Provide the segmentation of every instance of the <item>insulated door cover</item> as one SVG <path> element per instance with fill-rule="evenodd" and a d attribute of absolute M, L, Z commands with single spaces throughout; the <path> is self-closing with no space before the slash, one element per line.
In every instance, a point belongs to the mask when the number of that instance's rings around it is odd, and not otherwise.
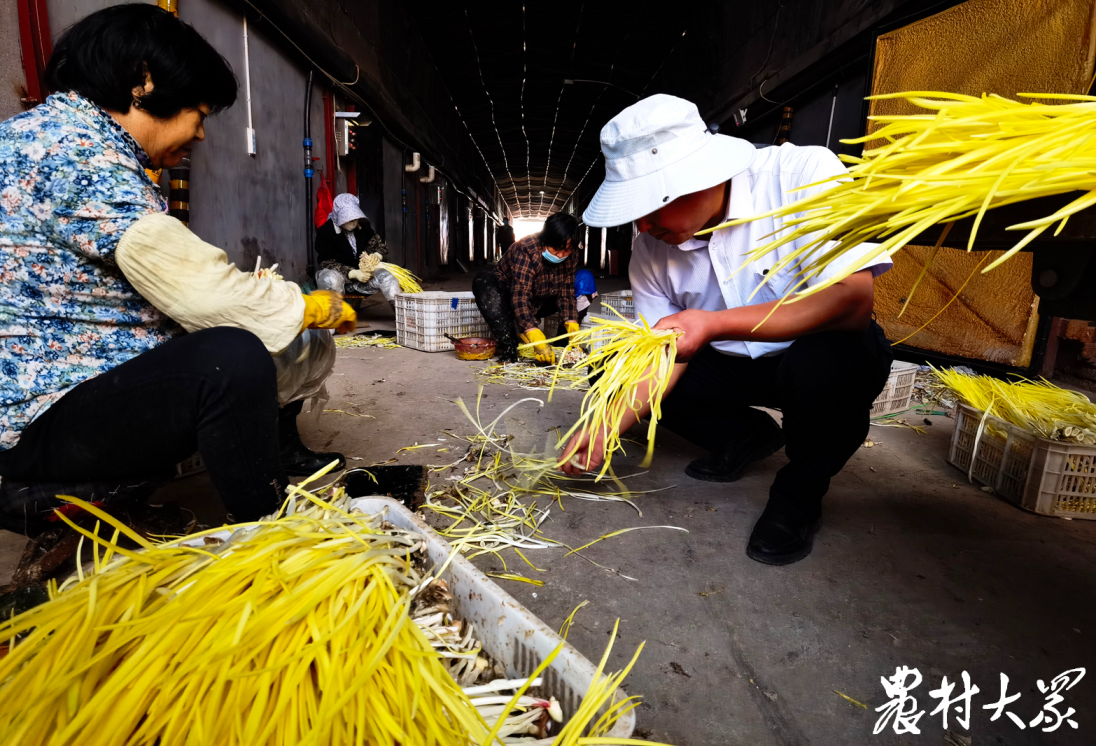
<path fill-rule="evenodd" d="M 1093 22 L 1096 0 L 971 0 L 967 2 L 877 38 L 872 94 L 935 90 L 977 95 L 987 92 L 1011 97 L 1020 92 L 1085 93 L 1093 70 Z M 1021 253 L 990 273 L 976 275 L 948 309 L 905 343 L 922 349 L 1020 367 L 1030 365 L 1036 328 L 1038 300 L 1030 286 L 1031 254 Z M 899 340 L 917 329 L 951 299 L 983 255 L 954 249 L 942 249 L 901 319 L 896 316 L 927 255 L 929 247 L 909 247 L 895 256 L 895 268 L 877 280 L 875 310 L 890 339 Z M 872 101 L 871 115 L 923 113 L 904 101 Z"/>

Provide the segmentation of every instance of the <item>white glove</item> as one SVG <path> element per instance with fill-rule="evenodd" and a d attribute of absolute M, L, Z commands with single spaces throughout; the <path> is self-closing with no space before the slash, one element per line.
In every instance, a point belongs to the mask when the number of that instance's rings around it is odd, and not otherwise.
<path fill-rule="evenodd" d="M 360 282 L 367 282 L 372 278 L 372 273 L 366 273 L 359 269 L 357 270 L 351 270 L 348 274 L 348 278 Z"/>

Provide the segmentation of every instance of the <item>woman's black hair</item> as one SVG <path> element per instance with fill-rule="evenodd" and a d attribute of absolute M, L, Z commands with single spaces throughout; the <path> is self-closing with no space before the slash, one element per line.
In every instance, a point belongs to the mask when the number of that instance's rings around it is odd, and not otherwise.
<path fill-rule="evenodd" d="M 543 227 L 538 237 L 541 244 L 545 246 L 560 250 L 566 248 L 567 242 L 570 238 L 573 249 L 577 244 L 578 221 L 572 214 L 558 212 L 551 215 L 546 219 Z"/>
<path fill-rule="evenodd" d="M 55 92 L 76 92 L 104 109 L 126 113 L 135 103 L 143 110 L 160 119 L 172 118 L 183 109 L 206 104 L 215 112 L 231 106 L 236 101 L 238 82 L 227 61 L 193 28 L 169 12 L 148 4 L 129 4 L 110 7 L 91 14 L 67 29 L 56 44 L 46 70 L 47 85 Z M 135 102 L 133 89 L 144 85 L 147 72 L 154 89 Z"/>

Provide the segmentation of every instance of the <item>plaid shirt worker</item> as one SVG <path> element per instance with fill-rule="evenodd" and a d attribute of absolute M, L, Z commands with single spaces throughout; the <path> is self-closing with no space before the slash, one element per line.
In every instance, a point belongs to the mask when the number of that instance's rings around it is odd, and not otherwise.
<path fill-rule="evenodd" d="M 575 290 L 575 278 L 577 259 L 577 251 L 560 264 L 549 264 L 542 255 L 545 248 L 534 234 L 517 241 L 503 256 L 495 268 L 501 284 L 509 293 L 518 328 L 522 332 L 537 326 L 536 311 L 541 304 L 553 298 L 557 299 L 561 318 L 565 321 L 577 321 L 577 308 Z"/>

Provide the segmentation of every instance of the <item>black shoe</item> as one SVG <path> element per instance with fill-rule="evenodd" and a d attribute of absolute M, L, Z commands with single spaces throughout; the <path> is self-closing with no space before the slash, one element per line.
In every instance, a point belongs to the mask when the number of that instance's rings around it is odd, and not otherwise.
<path fill-rule="evenodd" d="M 285 406 L 279 412 L 279 441 L 281 464 L 287 476 L 311 476 L 325 467 L 333 461 L 338 461 L 336 470 L 344 468 L 347 461 L 342 454 L 334 452 L 314 452 L 307 448 L 301 440 L 297 425 L 297 417 L 302 410 L 303 401 L 296 401 Z"/>
<path fill-rule="evenodd" d="M 281 450 L 281 460 L 283 468 L 287 476 L 310 476 L 324 468 L 333 461 L 338 461 L 335 471 L 344 468 L 346 464 L 345 458 L 341 453 L 333 452 L 313 452 L 298 442 L 294 448 Z"/>
<path fill-rule="evenodd" d="M 766 426 L 742 439 L 734 441 L 726 447 L 695 460 L 686 467 L 685 473 L 694 479 L 713 482 L 734 482 L 740 478 L 748 465 L 765 458 L 780 450 L 785 445 L 784 431 L 773 421 L 771 426 Z"/>
<path fill-rule="evenodd" d="M 787 565 L 802 560 L 811 553 L 813 546 L 813 536 L 821 527 L 821 517 L 807 520 L 790 517 L 786 515 L 772 515 L 764 512 L 755 526 L 748 542 L 746 553 L 751 559 L 769 565 Z"/>

